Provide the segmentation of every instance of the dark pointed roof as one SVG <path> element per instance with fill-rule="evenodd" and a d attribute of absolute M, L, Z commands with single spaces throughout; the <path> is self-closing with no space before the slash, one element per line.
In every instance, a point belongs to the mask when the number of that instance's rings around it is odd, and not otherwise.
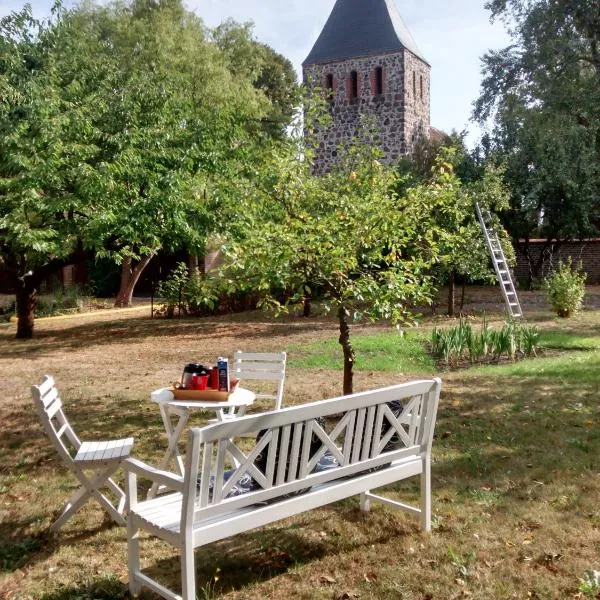
<path fill-rule="evenodd" d="M 370 56 L 398 52 L 405 48 L 425 62 L 424 58 L 407 28 L 397 8 L 394 0 L 336 0 L 334 7 L 320 35 L 303 64 L 305 65 L 338 61 L 355 57 Z"/>

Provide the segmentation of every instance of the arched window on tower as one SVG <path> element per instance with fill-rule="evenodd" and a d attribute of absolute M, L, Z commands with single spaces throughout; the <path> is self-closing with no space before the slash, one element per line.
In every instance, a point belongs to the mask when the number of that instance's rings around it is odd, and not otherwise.
<path fill-rule="evenodd" d="M 357 99 L 359 95 L 358 76 L 358 72 L 354 70 L 350 72 L 348 80 L 348 99 L 351 101 Z"/>
<path fill-rule="evenodd" d="M 379 96 L 383 95 L 384 91 L 384 78 L 383 69 L 381 66 L 377 66 L 373 72 L 371 85 L 372 89 L 372 94 L 375 96 Z"/>
<path fill-rule="evenodd" d="M 327 74 L 325 79 L 326 97 L 328 101 L 333 102 L 335 93 L 334 86 L 334 79 L 333 74 L 329 73 L 331 74 Z"/>
<path fill-rule="evenodd" d="M 420 75 L 420 99 L 423 100 L 423 77 L 424 76 Z"/>
<path fill-rule="evenodd" d="M 412 76 L 413 82 L 412 80 L 413 86 L 413 96 L 416 100 L 417 95 L 416 86 L 416 74 L 414 70 L 412 73 L 413 78 Z"/>

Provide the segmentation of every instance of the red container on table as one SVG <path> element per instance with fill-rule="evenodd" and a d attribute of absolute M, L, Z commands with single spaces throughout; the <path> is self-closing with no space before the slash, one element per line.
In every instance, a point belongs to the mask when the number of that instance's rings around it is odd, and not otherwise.
<path fill-rule="evenodd" d="M 211 369 L 209 379 L 209 387 L 212 389 L 218 390 L 219 388 L 219 376 L 218 369 L 215 365 Z"/>
<path fill-rule="evenodd" d="M 206 390 L 208 386 L 209 379 L 209 375 L 194 374 L 192 377 L 192 386 L 191 386 L 193 390 Z"/>

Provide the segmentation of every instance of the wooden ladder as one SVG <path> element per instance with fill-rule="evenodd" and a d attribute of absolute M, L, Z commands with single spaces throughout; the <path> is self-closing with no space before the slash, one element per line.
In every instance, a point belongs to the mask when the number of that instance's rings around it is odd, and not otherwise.
<path fill-rule="evenodd" d="M 504 253 L 498 237 L 492 225 L 491 218 L 491 213 L 488 211 L 482 212 L 478 203 L 476 203 L 476 209 L 478 217 L 490 254 L 505 302 L 506 306 L 511 317 L 516 318 L 522 317 L 522 309 L 515 288 L 511 271 L 506 261 Z"/>

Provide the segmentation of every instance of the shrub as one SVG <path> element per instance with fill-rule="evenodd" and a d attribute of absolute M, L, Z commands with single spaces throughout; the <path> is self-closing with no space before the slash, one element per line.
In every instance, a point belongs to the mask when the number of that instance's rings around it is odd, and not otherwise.
<path fill-rule="evenodd" d="M 569 317 L 575 313 L 581 308 L 585 291 L 585 286 L 586 274 L 582 272 L 580 264 L 576 269 L 572 265 L 571 257 L 565 264 L 561 260 L 558 266 L 550 276 L 545 280 L 545 287 L 548 297 L 550 303 L 554 312 L 560 317 L 565 318 Z"/>
<path fill-rule="evenodd" d="M 188 279 L 188 270 L 185 263 L 179 263 L 166 280 L 160 282 L 157 287 L 157 295 L 164 300 L 164 310 L 167 317 L 172 318 L 175 312 L 175 308 L 184 301 L 184 289 Z"/>
<path fill-rule="evenodd" d="M 196 274 L 188 277 L 188 269 L 184 263 L 179 263 L 166 280 L 160 282 L 157 288 L 157 295 L 163 299 L 162 307 L 156 312 L 163 314 L 169 318 L 173 318 L 179 305 L 182 314 L 198 316 L 227 313 L 256 307 L 257 299 L 250 293 L 237 290 L 233 293 L 231 282 L 224 278 L 212 277 L 206 277 Z"/>

